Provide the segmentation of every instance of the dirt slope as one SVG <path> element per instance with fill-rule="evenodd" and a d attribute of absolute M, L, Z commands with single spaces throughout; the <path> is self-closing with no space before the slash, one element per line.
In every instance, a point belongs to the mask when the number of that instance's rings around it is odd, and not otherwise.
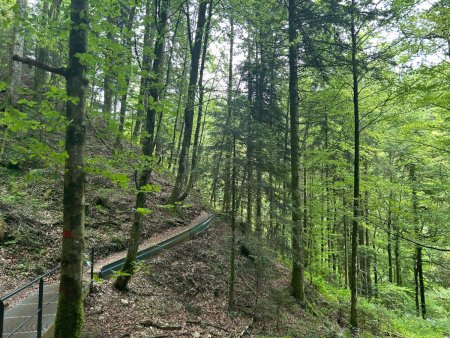
<path fill-rule="evenodd" d="M 124 293 L 114 291 L 110 279 L 95 287 L 93 293 L 85 301 L 85 337 L 210 337 L 214 336 L 225 337 L 255 336 L 260 335 L 309 337 L 327 336 L 339 331 L 338 327 L 327 328 L 327 322 L 306 313 L 282 293 L 274 293 L 275 287 L 283 289 L 287 292 L 289 276 L 288 270 L 275 261 L 267 262 L 266 266 L 259 264 L 257 258 L 238 255 L 238 277 L 236 287 L 236 307 L 231 313 L 227 311 L 229 260 L 229 226 L 225 223 L 216 219 L 213 226 L 204 233 L 178 247 L 164 253 L 151 261 L 139 271 L 130 284 L 130 289 Z"/>

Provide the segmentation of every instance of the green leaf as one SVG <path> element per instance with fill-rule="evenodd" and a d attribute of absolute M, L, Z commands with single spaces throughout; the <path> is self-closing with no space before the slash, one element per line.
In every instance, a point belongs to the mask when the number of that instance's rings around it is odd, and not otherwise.
<path fill-rule="evenodd" d="M 160 192 L 161 190 L 161 186 L 157 185 L 148 184 L 140 188 L 140 191 L 145 192 Z"/>
<path fill-rule="evenodd" d="M 151 214 L 153 211 L 151 209 L 145 208 L 137 208 L 136 211 L 137 212 L 143 215 Z"/>

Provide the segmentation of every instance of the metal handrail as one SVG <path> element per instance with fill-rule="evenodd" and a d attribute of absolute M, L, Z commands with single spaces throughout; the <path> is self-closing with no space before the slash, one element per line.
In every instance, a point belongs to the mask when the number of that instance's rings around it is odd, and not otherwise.
<path fill-rule="evenodd" d="M 5 306 L 4 301 L 8 299 L 33 285 L 37 282 L 39 282 L 38 303 L 38 310 L 35 312 L 10 333 L 5 338 L 11 337 L 15 333 L 19 330 L 33 318 L 38 314 L 37 333 L 37 337 L 40 338 L 42 334 L 42 323 L 43 309 L 55 299 L 58 297 L 58 294 L 50 299 L 50 301 L 43 305 L 43 300 L 44 278 L 52 274 L 60 268 L 60 263 L 59 265 L 42 275 L 36 278 L 30 282 L 12 291 L 0 298 L 0 337 L 4 336 L 3 335 L 4 324 Z M 93 282 L 94 251 L 92 247 L 90 250 L 91 267 L 90 268 L 90 286 L 92 286 Z"/>
<path fill-rule="evenodd" d="M 48 276 L 56 271 L 60 268 L 60 265 L 59 265 L 54 268 L 46 273 L 36 278 L 30 282 L 20 287 L 1 297 L 0 296 L 0 301 L 4 301 L 13 296 L 26 289 L 32 285 L 37 283 L 42 278 L 44 278 Z"/>
<path fill-rule="evenodd" d="M 58 296 L 58 294 L 52 298 L 45 304 L 35 312 L 28 318 L 23 322 L 22 322 L 20 326 L 17 327 L 14 331 L 10 332 L 8 336 L 4 337 L 7 338 L 9 338 L 26 324 L 33 318 L 37 315 L 42 314 L 44 308 L 55 300 Z M 40 336 L 39 333 L 40 332 L 39 327 L 37 331 L 38 333 L 38 337 Z"/>

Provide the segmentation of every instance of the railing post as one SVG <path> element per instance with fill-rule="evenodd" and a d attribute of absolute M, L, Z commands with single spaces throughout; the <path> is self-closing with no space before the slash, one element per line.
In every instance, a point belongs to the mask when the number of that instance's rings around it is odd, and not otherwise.
<path fill-rule="evenodd" d="M 37 338 L 41 338 L 42 332 L 42 327 L 43 307 L 43 301 L 44 283 L 44 279 L 42 278 L 40 278 L 39 282 L 39 286 L 38 305 L 38 313 L 37 332 Z"/>
<path fill-rule="evenodd" d="M 94 249 L 92 246 L 90 254 L 91 263 L 90 280 L 90 293 L 92 290 L 93 285 L 94 269 Z"/>
<path fill-rule="evenodd" d="M 3 333 L 4 317 L 4 310 L 5 308 L 3 300 L 0 300 L 0 337 L 3 337 Z"/>

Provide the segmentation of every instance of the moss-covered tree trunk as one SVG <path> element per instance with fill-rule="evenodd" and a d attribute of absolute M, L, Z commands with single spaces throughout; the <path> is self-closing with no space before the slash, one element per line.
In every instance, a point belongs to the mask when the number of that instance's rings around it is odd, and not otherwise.
<path fill-rule="evenodd" d="M 69 37 L 69 60 L 66 72 L 67 96 L 77 100 L 68 100 L 66 116 L 70 122 L 67 127 L 65 148 L 68 155 L 65 166 L 64 183 L 63 214 L 63 234 L 59 294 L 55 325 L 55 337 L 59 338 L 68 337 L 81 337 L 83 319 L 82 270 L 84 248 L 85 174 L 83 170 L 84 161 L 85 129 L 85 99 L 87 83 L 85 77 L 86 67 L 77 55 L 87 53 L 88 0 L 72 0 L 70 7 L 70 16 L 72 24 Z"/>

